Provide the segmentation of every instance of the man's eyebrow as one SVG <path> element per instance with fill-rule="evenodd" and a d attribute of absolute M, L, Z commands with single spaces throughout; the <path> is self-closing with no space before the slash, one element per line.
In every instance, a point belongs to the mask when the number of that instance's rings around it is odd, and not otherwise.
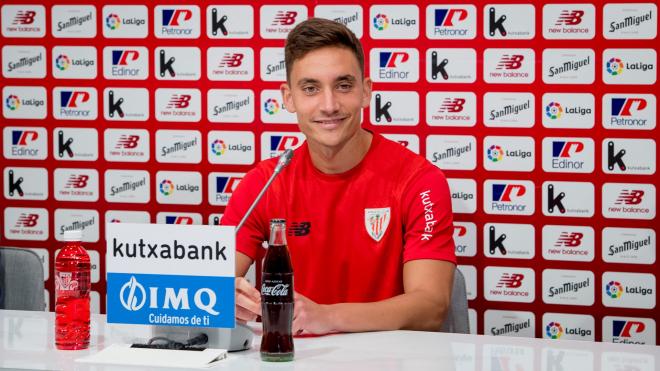
<path fill-rule="evenodd" d="M 355 82 L 356 80 L 355 76 L 348 74 L 347 75 L 343 75 L 338 77 L 338 78 L 335 80 L 339 82 L 340 81 Z"/>
<path fill-rule="evenodd" d="M 319 82 L 319 80 L 310 78 L 304 78 L 300 80 L 299 80 L 297 84 L 298 86 L 302 86 L 308 84 L 318 84 Z"/>
<path fill-rule="evenodd" d="M 357 80 L 354 75 L 349 74 L 344 75 L 338 76 L 335 80 L 335 82 L 354 82 Z M 300 80 L 299 80 L 297 84 L 298 86 L 302 86 L 308 84 L 319 84 L 320 82 L 319 80 L 311 78 L 304 78 Z"/>

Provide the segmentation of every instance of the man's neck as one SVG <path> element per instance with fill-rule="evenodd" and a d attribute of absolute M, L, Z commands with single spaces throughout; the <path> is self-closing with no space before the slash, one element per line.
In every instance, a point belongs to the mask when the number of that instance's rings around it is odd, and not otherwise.
<path fill-rule="evenodd" d="M 340 148 L 322 146 L 315 143 L 308 142 L 308 147 L 313 165 L 320 171 L 326 174 L 339 174 L 348 171 L 356 166 L 363 160 L 369 149 L 373 138 L 373 134 L 363 129 L 360 129 L 355 135 Z"/>

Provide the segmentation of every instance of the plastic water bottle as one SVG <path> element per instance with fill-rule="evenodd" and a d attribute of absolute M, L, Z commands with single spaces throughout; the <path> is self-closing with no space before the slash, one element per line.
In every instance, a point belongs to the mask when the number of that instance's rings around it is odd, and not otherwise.
<path fill-rule="evenodd" d="M 57 349 L 70 350 L 85 349 L 89 347 L 90 333 L 90 274 L 91 267 L 89 255 L 81 244 L 82 236 L 82 230 L 64 231 L 65 244 L 58 254 L 55 260 L 55 280 L 56 302 L 55 312 L 56 316 L 55 323 L 55 341 Z"/>

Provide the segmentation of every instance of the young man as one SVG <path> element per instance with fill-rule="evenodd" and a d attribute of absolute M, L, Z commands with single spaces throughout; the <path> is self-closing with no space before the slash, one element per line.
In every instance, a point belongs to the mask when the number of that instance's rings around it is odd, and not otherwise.
<path fill-rule="evenodd" d="M 296 26 L 288 36 L 285 51 L 287 82 L 280 87 L 286 109 L 297 114 L 299 127 L 307 141 L 294 152 L 293 160 L 278 176 L 237 235 L 236 275 L 242 277 L 254 260 L 262 258 L 261 243 L 268 240 L 270 219 L 286 218 L 288 231 L 288 244 L 294 269 L 295 304 L 293 330 L 297 334 L 407 329 L 439 331 L 450 299 L 455 263 L 451 206 L 447 182 L 441 171 L 422 157 L 379 135 L 361 128 L 361 112 L 371 101 L 372 81 L 364 76 L 364 56 L 359 40 L 345 26 L 328 20 L 312 18 Z M 260 163 L 244 177 L 231 199 L 222 220 L 222 225 L 236 225 L 273 172 L 277 158 Z M 238 320 L 254 320 L 261 311 L 259 291 L 242 278 L 236 280 Z"/>

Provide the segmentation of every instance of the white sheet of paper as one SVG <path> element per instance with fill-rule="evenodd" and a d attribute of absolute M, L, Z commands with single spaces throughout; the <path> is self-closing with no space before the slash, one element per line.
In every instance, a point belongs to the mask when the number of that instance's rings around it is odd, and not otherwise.
<path fill-rule="evenodd" d="M 227 351 L 223 349 L 206 349 L 202 351 L 169 350 L 163 349 L 131 348 L 129 344 L 113 344 L 94 354 L 76 359 L 75 362 L 101 364 L 165 367 L 192 368 L 208 368 L 214 366 L 221 360 L 226 359 Z"/>

